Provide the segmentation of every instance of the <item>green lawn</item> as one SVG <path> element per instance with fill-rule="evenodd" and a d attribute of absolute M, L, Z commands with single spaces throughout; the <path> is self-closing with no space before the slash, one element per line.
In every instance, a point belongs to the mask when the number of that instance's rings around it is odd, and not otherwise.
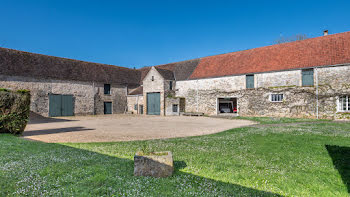
<path fill-rule="evenodd" d="M 19 195 L 40 196 L 139 196 L 269 196 L 273 195 L 294 196 L 349 196 L 350 180 L 350 124 L 325 122 L 316 124 L 283 127 L 239 128 L 216 134 L 198 137 L 129 142 L 101 143 L 57 144 L 48 144 L 30 141 L 8 135 L 0 135 L 0 196 L 14 196 Z M 175 174 L 170 178 L 133 177 L 133 154 L 145 145 L 155 151 L 169 150 L 173 152 L 176 169 Z"/>
<path fill-rule="evenodd" d="M 291 118 L 283 117 L 279 118 L 271 117 L 246 117 L 238 116 L 233 118 L 234 119 L 240 119 L 249 120 L 257 122 L 261 124 L 277 124 L 292 123 L 311 122 L 328 122 L 331 120 L 323 119 L 315 119 L 297 118 Z"/>

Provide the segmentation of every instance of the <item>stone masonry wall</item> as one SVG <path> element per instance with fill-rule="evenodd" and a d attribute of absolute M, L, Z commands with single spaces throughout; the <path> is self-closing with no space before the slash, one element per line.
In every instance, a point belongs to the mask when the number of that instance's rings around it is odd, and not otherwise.
<path fill-rule="evenodd" d="M 164 79 L 154 67 L 153 66 L 146 76 L 143 81 L 143 85 L 144 109 L 144 114 L 147 114 L 147 93 L 154 93 L 159 92 L 160 94 L 160 115 L 165 115 L 165 96 Z M 154 77 L 154 81 L 152 81 L 152 76 Z"/>
<path fill-rule="evenodd" d="M 49 94 L 69 94 L 73 95 L 74 109 L 74 115 L 81 115 L 103 114 L 103 101 L 114 101 L 113 113 L 121 113 L 125 109 L 126 103 L 126 88 L 124 87 L 112 85 L 112 96 L 108 99 L 107 99 L 100 95 L 103 94 L 103 84 L 95 84 L 91 82 L 68 81 L 45 79 L 37 79 L 28 77 L 12 76 L 8 76 L 0 75 L 0 88 L 17 89 L 27 89 L 31 91 L 31 111 L 32 111 L 43 116 L 49 116 Z"/>
<path fill-rule="evenodd" d="M 167 96 L 165 104 L 166 108 L 166 112 L 165 112 L 167 116 L 171 116 L 180 115 L 180 98 L 168 98 Z M 173 106 L 175 103 L 178 107 L 177 112 L 173 112 Z"/>
<path fill-rule="evenodd" d="M 95 114 L 104 114 L 104 102 L 112 102 L 112 113 L 114 114 L 118 114 L 126 112 L 127 108 L 127 90 L 126 86 L 122 85 L 115 84 L 111 84 L 111 93 L 110 95 L 106 94 L 104 94 L 104 84 L 100 83 L 96 83 L 98 84 L 95 84 Z"/>
<path fill-rule="evenodd" d="M 217 99 L 225 97 L 234 97 L 238 98 L 238 113 L 242 116 L 266 116 L 289 117 L 316 117 L 316 86 L 312 87 L 301 87 L 301 70 L 296 70 L 292 71 L 286 71 L 270 73 L 255 74 L 255 89 L 245 89 L 245 75 L 207 79 L 183 81 L 177 81 L 176 97 L 184 97 L 186 101 L 186 112 L 202 112 L 209 115 L 217 115 Z M 319 118 L 335 118 L 344 116 L 344 113 L 337 113 L 337 96 L 342 95 L 350 95 L 350 85 L 348 82 L 350 75 L 350 66 L 340 66 L 336 67 L 327 67 L 315 69 L 314 80 L 316 84 L 316 71 L 319 82 Z M 271 102 L 269 98 L 271 93 L 284 93 L 284 98 L 283 102 Z"/>
<path fill-rule="evenodd" d="M 144 97 L 141 95 L 131 95 L 127 96 L 127 102 L 128 108 L 128 112 L 132 112 L 134 114 L 140 114 L 140 105 L 144 105 Z M 135 104 L 139 105 L 138 106 L 138 108 L 139 109 L 135 110 Z"/>

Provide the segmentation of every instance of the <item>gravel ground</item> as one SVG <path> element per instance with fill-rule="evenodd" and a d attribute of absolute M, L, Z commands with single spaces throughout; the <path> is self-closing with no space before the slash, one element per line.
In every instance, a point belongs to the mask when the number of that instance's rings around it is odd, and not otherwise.
<path fill-rule="evenodd" d="M 234 128 L 253 125 L 257 123 L 246 120 L 235 120 L 201 117 L 173 116 L 174 117 L 125 115 L 105 115 L 103 116 L 81 116 L 71 117 L 47 118 L 35 116 L 31 116 L 29 123 L 26 128 L 23 137 L 28 139 L 52 143 L 63 142 L 101 142 L 124 141 L 158 139 L 179 137 L 196 136 L 215 133 Z"/>

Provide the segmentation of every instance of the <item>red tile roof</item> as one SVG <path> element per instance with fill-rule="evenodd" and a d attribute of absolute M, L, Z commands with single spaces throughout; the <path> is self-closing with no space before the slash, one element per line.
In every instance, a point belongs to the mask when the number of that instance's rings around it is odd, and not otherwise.
<path fill-rule="evenodd" d="M 350 63 L 350 32 L 341 33 L 299 41 L 275 45 L 258 48 L 225 54 L 201 58 L 200 62 L 192 74 L 189 79 L 208 78 L 253 73 L 304 68 L 339 64 Z"/>

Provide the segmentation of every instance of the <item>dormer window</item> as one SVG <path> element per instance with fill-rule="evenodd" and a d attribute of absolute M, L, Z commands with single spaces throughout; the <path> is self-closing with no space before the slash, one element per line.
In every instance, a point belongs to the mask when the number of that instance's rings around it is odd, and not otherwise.
<path fill-rule="evenodd" d="M 154 76 L 152 76 L 151 79 L 151 81 L 154 81 Z"/>

